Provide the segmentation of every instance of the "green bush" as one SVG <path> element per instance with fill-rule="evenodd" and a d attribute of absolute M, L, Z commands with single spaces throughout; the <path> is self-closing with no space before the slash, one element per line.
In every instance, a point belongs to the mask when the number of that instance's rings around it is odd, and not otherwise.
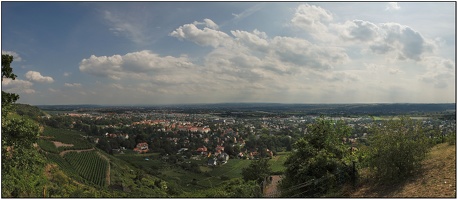
<path fill-rule="evenodd" d="M 378 180 L 384 183 L 388 183 L 399 182 L 410 176 L 421 166 L 421 162 L 425 157 L 430 147 L 427 137 L 422 128 L 421 124 L 406 117 L 402 117 L 398 120 L 391 120 L 380 122 L 381 123 L 374 122 L 371 127 L 371 136 L 369 139 L 369 146 L 368 165 Z"/>
<path fill-rule="evenodd" d="M 222 181 L 230 180 L 230 177 L 229 177 L 225 175 L 221 175 L 220 178 Z"/>
<path fill-rule="evenodd" d="M 273 171 L 269 174 L 274 175 L 282 175 L 285 173 L 282 171 Z"/>
<path fill-rule="evenodd" d="M 446 141 L 449 143 L 447 144 L 454 145 L 456 144 L 456 133 L 454 132 L 450 132 L 446 137 Z"/>
<path fill-rule="evenodd" d="M 186 193 L 184 196 L 187 198 L 191 197 L 192 198 L 203 198 L 201 197 L 208 198 L 257 198 L 262 197 L 262 193 L 260 185 L 253 180 L 249 181 L 245 181 L 240 178 L 235 178 L 223 182 L 222 184 L 216 187 L 198 191 L 199 192 Z"/>
<path fill-rule="evenodd" d="M 342 139 L 350 134 L 350 127 L 345 125 L 342 121 L 335 123 L 329 119 L 320 118 L 315 123 L 310 125 L 307 129 L 307 134 L 301 138 L 294 144 L 293 151 L 286 161 L 285 164 L 286 169 L 284 173 L 284 177 L 280 183 L 281 193 L 282 197 L 320 197 L 332 190 L 337 189 L 346 183 L 351 181 L 351 155 L 348 149 L 349 147 L 342 143 Z"/>
<path fill-rule="evenodd" d="M 244 168 L 242 168 L 242 175 L 244 180 L 247 181 L 253 180 L 257 182 L 259 185 L 263 181 L 265 177 L 269 176 L 271 172 L 271 166 L 268 159 L 260 159 L 258 160 L 253 160 L 248 167 Z"/>

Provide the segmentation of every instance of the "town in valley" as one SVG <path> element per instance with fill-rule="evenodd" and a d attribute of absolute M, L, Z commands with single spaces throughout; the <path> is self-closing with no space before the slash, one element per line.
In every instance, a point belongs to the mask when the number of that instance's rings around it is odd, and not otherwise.
<path fill-rule="evenodd" d="M 341 120 L 353 128 L 352 135 L 344 139 L 355 146 L 365 141 L 370 124 L 375 121 L 386 120 L 402 115 L 409 116 L 413 119 L 421 121 L 425 129 L 439 129 L 442 135 L 453 132 L 456 128 L 454 104 L 339 104 L 333 105 L 295 104 L 229 104 L 153 106 L 40 106 L 43 110 L 48 110 L 52 115 L 43 116 L 51 126 L 82 131 L 86 137 L 96 144 L 101 145 L 106 152 L 112 154 L 161 152 L 161 159 L 167 159 L 169 155 L 179 154 L 182 162 L 186 159 L 200 159 L 198 155 L 216 160 L 219 155 L 224 155 L 224 162 L 209 162 L 213 165 L 226 163 L 228 158 L 237 159 L 256 159 L 260 157 L 272 156 L 278 152 L 291 151 L 291 146 L 296 139 L 307 133 L 307 125 L 314 122 L 317 117 L 328 116 L 334 121 Z M 104 140 L 104 144 L 99 144 L 100 140 Z"/>

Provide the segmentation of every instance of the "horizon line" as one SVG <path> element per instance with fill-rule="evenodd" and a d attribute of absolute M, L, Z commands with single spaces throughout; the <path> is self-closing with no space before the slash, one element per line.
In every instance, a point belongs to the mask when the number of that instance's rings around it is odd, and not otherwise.
<path fill-rule="evenodd" d="M 220 102 L 218 103 L 184 103 L 162 104 L 93 104 L 89 103 L 85 104 L 29 104 L 27 105 L 38 106 L 172 106 L 195 105 L 207 105 L 230 104 L 266 104 L 289 105 L 360 105 L 365 104 L 369 105 L 384 104 L 456 104 L 456 102 L 448 103 L 444 103 L 432 102 L 424 103 L 402 102 L 390 103 L 386 102 L 370 103 L 289 103 L 267 102 Z M 15 103 L 18 104 L 28 104 L 26 103 Z"/>

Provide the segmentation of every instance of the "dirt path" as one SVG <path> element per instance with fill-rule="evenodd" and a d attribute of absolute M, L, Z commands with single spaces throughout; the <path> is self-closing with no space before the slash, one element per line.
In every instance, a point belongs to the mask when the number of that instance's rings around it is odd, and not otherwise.
<path fill-rule="evenodd" d="M 60 147 L 72 147 L 75 145 L 71 144 L 67 144 L 57 141 L 52 141 L 57 148 Z"/>
<path fill-rule="evenodd" d="M 279 191 L 277 189 L 278 184 L 281 179 L 281 176 L 279 175 L 273 175 L 272 178 L 272 182 L 266 186 L 263 193 L 264 197 L 278 197 L 279 195 Z"/>

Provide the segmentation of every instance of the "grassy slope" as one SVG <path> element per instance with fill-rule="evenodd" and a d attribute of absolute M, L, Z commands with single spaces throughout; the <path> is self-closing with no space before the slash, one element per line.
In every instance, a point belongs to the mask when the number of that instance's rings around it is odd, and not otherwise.
<path fill-rule="evenodd" d="M 456 198 L 456 146 L 444 143 L 433 147 L 431 151 L 423 162 L 422 168 L 418 174 L 405 182 L 397 185 L 384 186 L 368 183 L 364 184 L 351 193 L 349 197 L 383 197 L 392 198 L 397 197 L 406 198 L 410 197 L 423 198 L 437 198 L 441 197 Z"/>

